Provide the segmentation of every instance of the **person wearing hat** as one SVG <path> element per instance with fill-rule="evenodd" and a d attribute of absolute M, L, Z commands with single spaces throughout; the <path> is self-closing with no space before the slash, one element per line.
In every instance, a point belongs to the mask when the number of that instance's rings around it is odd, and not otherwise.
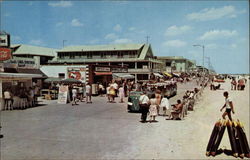
<path fill-rule="evenodd" d="M 146 96 L 146 91 L 143 91 L 140 96 L 139 99 L 139 103 L 141 111 L 141 122 L 144 123 L 146 122 L 148 111 L 149 113 L 149 99 L 147 95 Z"/>

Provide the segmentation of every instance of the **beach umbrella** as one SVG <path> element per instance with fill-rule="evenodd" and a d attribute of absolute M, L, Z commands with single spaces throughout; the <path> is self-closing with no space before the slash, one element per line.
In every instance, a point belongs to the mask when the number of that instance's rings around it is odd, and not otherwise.
<path fill-rule="evenodd" d="M 68 78 L 61 81 L 63 83 L 71 84 L 78 83 L 76 84 L 83 83 L 79 80 L 75 79 L 72 78 Z"/>

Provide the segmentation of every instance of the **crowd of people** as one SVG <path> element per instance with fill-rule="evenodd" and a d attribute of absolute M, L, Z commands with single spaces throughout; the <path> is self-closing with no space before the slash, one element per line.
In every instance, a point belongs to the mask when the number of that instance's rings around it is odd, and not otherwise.
<path fill-rule="evenodd" d="M 4 102 L 4 106 L 3 110 L 8 110 L 21 109 L 25 109 L 36 106 L 37 104 L 37 98 L 39 95 L 39 88 L 35 86 L 31 87 L 27 87 L 29 88 L 23 87 L 13 88 L 9 87 L 5 89 L 4 88 L 3 96 Z"/>

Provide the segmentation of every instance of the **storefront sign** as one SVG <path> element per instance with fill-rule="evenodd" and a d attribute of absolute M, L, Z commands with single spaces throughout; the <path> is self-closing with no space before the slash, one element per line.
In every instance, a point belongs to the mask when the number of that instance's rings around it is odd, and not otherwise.
<path fill-rule="evenodd" d="M 68 70 L 68 78 L 71 78 L 79 80 L 85 83 L 86 81 L 86 68 L 82 67 L 83 68 L 79 67 L 68 67 L 67 72 Z"/>
<path fill-rule="evenodd" d="M 20 68 L 31 69 L 38 68 L 35 62 L 35 60 L 17 59 L 10 59 L 12 60 L 5 61 L 4 64 L 4 68 Z"/>
<path fill-rule="evenodd" d="M 110 67 L 95 67 L 95 71 L 98 72 L 110 72 Z"/>
<path fill-rule="evenodd" d="M 126 68 L 112 68 L 112 72 L 115 73 L 127 73 L 128 71 L 128 69 Z"/>
<path fill-rule="evenodd" d="M 11 58 L 11 50 L 7 48 L 0 48 L 0 61 L 3 61 L 7 60 Z"/>
<path fill-rule="evenodd" d="M 68 90 L 68 86 L 64 86 L 62 85 L 60 86 L 59 87 L 58 102 L 60 104 L 66 104 L 67 102 Z"/>

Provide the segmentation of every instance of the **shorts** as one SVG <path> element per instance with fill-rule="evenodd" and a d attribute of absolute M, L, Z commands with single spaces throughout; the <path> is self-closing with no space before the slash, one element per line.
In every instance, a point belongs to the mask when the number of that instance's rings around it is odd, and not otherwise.
<path fill-rule="evenodd" d="M 232 110 L 228 108 L 227 107 L 225 112 L 227 112 L 229 114 L 231 111 Z"/>

